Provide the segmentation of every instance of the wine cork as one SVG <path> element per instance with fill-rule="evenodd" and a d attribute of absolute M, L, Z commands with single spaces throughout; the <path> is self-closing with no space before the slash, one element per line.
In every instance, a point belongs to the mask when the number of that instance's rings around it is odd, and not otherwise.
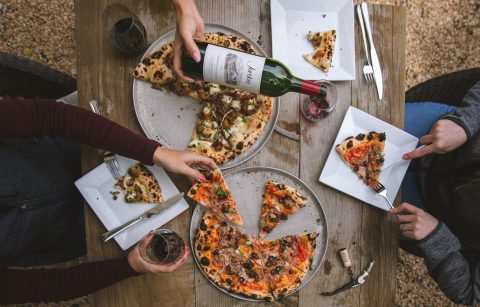
<path fill-rule="evenodd" d="M 345 248 L 338 250 L 341 259 L 343 263 L 344 267 L 349 268 L 353 265 L 352 264 L 349 257 L 348 250 Z"/>

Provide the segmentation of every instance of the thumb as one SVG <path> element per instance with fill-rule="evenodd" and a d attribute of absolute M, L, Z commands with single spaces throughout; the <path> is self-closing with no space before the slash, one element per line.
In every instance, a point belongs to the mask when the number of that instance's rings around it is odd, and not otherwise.
<path fill-rule="evenodd" d="M 191 35 L 186 34 L 182 33 L 182 37 L 185 48 L 191 56 L 196 63 L 200 62 L 201 58 L 199 50 Z"/>

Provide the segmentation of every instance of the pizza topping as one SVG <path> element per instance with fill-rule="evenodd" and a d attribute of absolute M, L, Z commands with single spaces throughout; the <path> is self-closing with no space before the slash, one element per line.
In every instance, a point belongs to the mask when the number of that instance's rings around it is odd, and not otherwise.
<path fill-rule="evenodd" d="M 347 148 L 351 148 L 353 146 L 353 142 L 351 141 L 350 140 L 347 144 Z"/>
<path fill-rule="evenodd" d="M 360 140 L 360 141 L 364 139 L 365 135 L 361 133 L 359 134 L 355 137 L 355 139 Z"/>
<path fill-rule="evenodd" d="M 210 263 L 209 259 L 205 257 L 202 257 L 200 261 L 200 264 L 204 266 L 208 266 Z"/>

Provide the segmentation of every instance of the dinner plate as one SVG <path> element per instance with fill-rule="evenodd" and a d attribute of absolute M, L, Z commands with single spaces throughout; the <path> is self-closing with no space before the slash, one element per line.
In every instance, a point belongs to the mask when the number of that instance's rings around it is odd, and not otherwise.
<path fill-rule="evenodd" d="M 187 96 L 179 96 L 174 93 L 165 90 L 153 89 L 149 83 L 134 78 L 133 85 L 133 99 L 135 112 L 141 127 L 145 134 L 151 139 L 156 140 L 166 147 L 184 150 L 190 141 L 197 121 L 197 114 L 203 109 L 203 103 Z M 274 129 L 278 114 L 278 106 L 277 99 L 273 98 L 272 114 L 269 121 L 256 141 L 243 153 L 237 156 L 233 160 L 218 166 L 222 169 L 227 169 L 238 165 L 246 161 L 252 157 L 265 145 Z M 238 36 L 244 38 L 262 55 L 267 56 L 259 45 L 240 32 L 222 25 L 212 24 L 205 24 L 205 32 L 221 32 Z M 160 48 L 161 46 L 174 40 L 175 30 L 171 30 L 160 37 L 148 48 L 142 58 Z"/>
<path fill-rule="evenodd" d="M 272 36 L 272 54 L 274 58 L 284 63 L 291 71 L 295 75 L 303 79 L 316 80 L 355 80 L 355 54 L 354 23 L 353 0 L 347 0 L 270 0 Z M 309 31 L 314 32 L 336 30 L 336 40 L 331 69 L 326 73 L 306 61 L 302 55 L 313 53 L 313 47 L 306 37 Z"/>
<path fill-rule="evenodd" d="M 328 238 L 327 223 L 324 211 L 320 202 L 312 190 L 301 180 L 297 177 L 291 174 L 279 169 L 268 167 L 261 167 L 253 166 L 232 171 L 223 175 L 226 181 L 236 202 L 239 211 L 244 221 L 244 225 L 239 229 L 251 236 L 258 236 L 262 202 L 265 185 L 270 180 L 289 185 L 298 190 L 301 194 L 307 198 L 307 203 L 305 207 L 299 209 L 297 213 L 281 223 L 269 234 L 263 240 L 274 240 L 285 236 L 315 232 L 319 234 L 316 243 L 315 255 L 312 263 L 312 267 L 310 271 L 295 291 L 299 290 L 311 280 L 318 270 L 324 258 L 327 246 Z M 190 245 L 194 248 L 194 241 L 196 232 L 204 212 L 204 207 L 197 204 L 192 216 L 190 228 Z M 244 300 L 253 301 L 260 301 L 237 294 L 231 293 L 220 287 L 210 280 L 214 286 L 223 292 L 234 297 Z M 202 271 L 198 260 L 194 254 L 194 258 L 199 268 Z M 209 278 L 204 274 L 207 279 Z"/>
<path fill-rule="evenodd" d="M 360 133 L 367 133 L 370 131 L 385 132 L 386 136 L 385 151 L 385 160 L 380 177 L 380 182 L 387 188 L 387 198 L 393 203 L 409 165 L 410 161 L 402 161 L 402 155 L 415 149 L 418 142 L 418 138 L 409 134 L 404 131 L 351 106 L 345 116 L 340 129 L 330 152 L 325 165 L 323 169 L 319 180 L 323 183 L 367 203 L 384 210 L 391 209 L 384 198 L 376 194 L 371 188 L 364 184 L 350 168 L 346 164 L 335 150 L 336 145 L 342 143 L 344 139 L 350 136 L 355 136 Z"/>
<path fill-rule="evenodd" d="M 132 219 L 137 217 L 155 205 L 153 204 L 129 204 L 124 201 L 124 194 L 122 190 L 115 201 L 110 192 L 119 191 L 113 187 L 116 181 L 112 176 L 104 163 L 103 163 L 76 181 L 75 184 L 87 202 L 105 227 L 110 230 Z M 116 241 L 124 251 L 136 243 L 142 238 L 151 230 L 157 229 L 184 211 L 188 208 L 188 204 L 183 198 L 171 207 L 158 215 L 147 220 L 142 221 L 131 227 L 114 237 Z M 180 193 L 172 181 L 163 169 L 156 166 L 152 166 L 144 165 L 150 170 L 157 180 L 161 188 L 165 200 Z M 117 159 L 119 164 L 121 174 L 125 174 L 130 166 L 134 165 L 137 161 L 117 155 Z"/>

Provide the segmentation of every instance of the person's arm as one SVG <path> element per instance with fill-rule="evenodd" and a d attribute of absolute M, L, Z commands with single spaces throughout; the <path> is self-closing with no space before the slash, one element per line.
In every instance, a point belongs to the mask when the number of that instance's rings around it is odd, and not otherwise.
<path fill-rule="evenodd" d="M 170 171 L 188 176 L 196 180 L 205 181 L 205 177 L 193 166 L 198 165 L 212 169 L 217 167 L 212 159 L 190 152 L 170 149 L 163 147 L 157 142 L 135 133 L 121 126 L 106 118 L 81 108 L 52 100 L 44 99 L 14 99 L 0 100 L 0 138 L 25 137 L 41 137 L 48 136 L 53 137 L 58 136 L 119 154 L 142 162 L 149 165 L 156 164 Z"/>
<path fill-rule="evenodd" d="M 453 121 L 464 129 L 467 135 L 468 139 L 472 138 L 480 129 L 480 82 L 477 82 L 469 91 L 463 99 L 462 103 L 453 113 L 445 115 L 443 118 Z"/>
<path fill-rule="evenodd" d="M 420 137 L 420 143 L 427 146 L 405 154 L 402 158 L 408 160 L 421 157 L 431 153 L 447 153 L 461 146 L 475 135 L 480 129 L 480 82 L 478 82 L 472 87 L 464 98 L 462 104 L 453 112 L 445 115 L 435 123 L 428 135 Z"/>
<path fill-rule="evenodd" d="M 417 242 L 417 246 L 421 249 L 424 254 L 424 259 L 429 273 L 441 289 L 449 299 L 458 304 L 472 305 L 480 302 L 480 262 L 473 263 L 469 263 L 460 252 L 461 246 L 457 237 L 453 235 L 445 224 L 439 223 L 436 229 L 427 237 Z"/>
<path fill-rule="evenodd" d="M 450 232 L 446 225 L 440 222 L 433 216 L 421 209 L 407 203 L 402 203 L 401 205 L 389 211 L 392 214 L 398 215 L 398 222 L 403 235 L 413 240 L 423 253 L 425 262 L 430 275 L 438 284 L 441 290 L 453 301 L 457 303 L 471 305 L 480 302 L 480 262 L 469 264 L 460 252 L 461 246 L 457 237 Z"/>
<path fill-rule="evenodd" d="M 79 107 L 46 99 L 21 99 L 13 98 L 0 101 L 0 138 L 27 137 L 35 137 L 40 138 L 45 136 L 54 137 L 61 137 L 106 150 L 140 161 L 145 164 L 152 165 L 155 150 L 161 145 L 157 142 L 150 140 L 123 127 L 106 118 Z"/>
<path fill-rule="evenodd" d="M 165 273 L 172 272 L 186 262 L 190 253 L 187 247 L 183 256 L 173 264 L 165 265 L 154 265 L 147 262 L 140 256 L 138 243 L 129 253 L 127 257 L 81 264 L 76 266 L 65 269 L 33 269 L 29 270 L 21 269 L 9 269 L 0 271 L 0 304 L 15 304 L 58 301 L 71 299 L 87 295 L 107 287 L 130 277 L 146 273 Z M 153 234 L 151 232 L 147 239 L 151 239 Z"/>
<path fill-rule="evenodd" d="M 193 38 L 199 38 L 203 36 L 204 28 L 204 22 L 198 10 L 194 0 L 171 0 L 171 2 L 175 8 L 176 16 L 176 28 L 174 46 L 174 69 L 177 76 L 186 81 L 192 82 L 194 80 L 183 74 L 181 63 L 181 58 L 184 47 L 193 59 L 197 62 L 201 61 L 201 56 L 197 46 L 195 43 Z"/>

